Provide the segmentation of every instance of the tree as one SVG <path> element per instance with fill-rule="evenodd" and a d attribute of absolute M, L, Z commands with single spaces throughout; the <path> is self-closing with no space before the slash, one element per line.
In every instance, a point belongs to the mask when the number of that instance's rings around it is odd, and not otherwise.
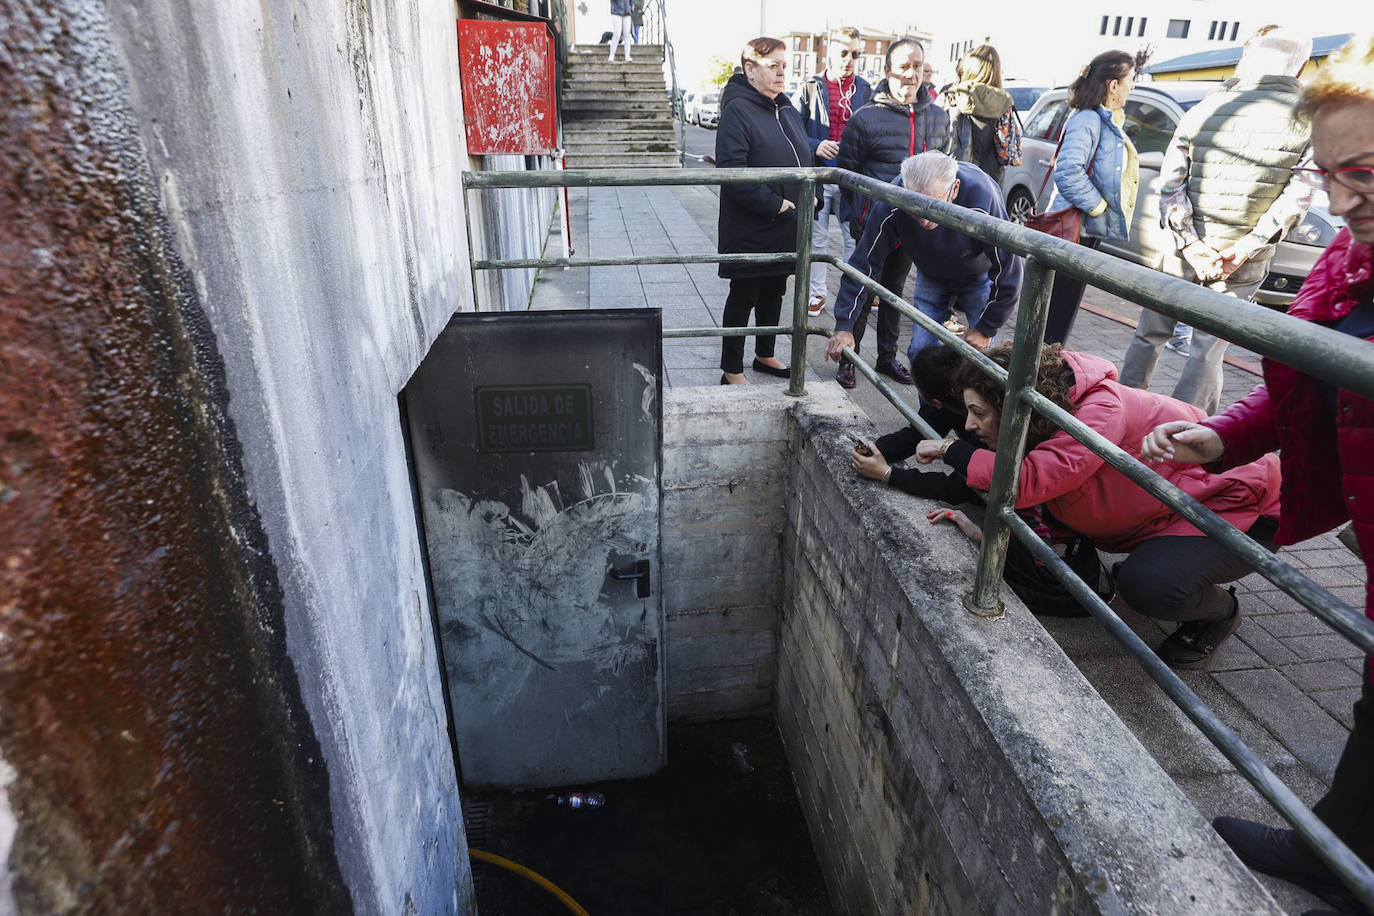
<path fill-rule="evenodd" d="M 722 86 L 728 81 L 733 72 L 735 66 L 733 62 L 725 60 L 713 55 L 708 65 L 705 85 Z"/>

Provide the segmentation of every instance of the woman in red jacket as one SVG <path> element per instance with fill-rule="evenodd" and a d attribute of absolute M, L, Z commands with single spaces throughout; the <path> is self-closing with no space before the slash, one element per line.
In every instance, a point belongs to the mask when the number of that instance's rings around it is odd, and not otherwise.
<path fill-rule="evenodd" d="M 1216 648 L 1239 627 L 1241 616 L 1234 594 L 1217 586 L 1249 574 L 1251 567 L 1205 537 L 1198 530 L 1046 418 L 1036 415 L 1031 421 L 1027 452 L 1021 463 L 1016 509 L 1037 508 L 1049 532 L 1084 535 L 1102 549 L 1130 555 L 1114 570 L 1118 591 L 1134 610 L 1158 619 L 1179 621 L 1178 629 L 1157 648 L 1160 656 L 1174 668 L 1204 668 Z M 1171 420 L 1200 421 L 1206 414 L 1185 402 L 1118 384 L 1114 366 L 1105 359 L 1051 345 L 1044 348 L 1035 388 L 1110 441 L 1137 456 L 1140 439 L 1159 423 Z M 1163 476 L 1231 523 L 1262 542 L 1273 535 L 1278 505 L 1278 460 L 1267 456 L 1222 474 L 1184 465 L 1171 466 Z M 967 365 L 956 378 L 967 413 L 966 428 L 979 444 L 963 440 L 925 440 L 916 447 L 915 460 L 924 464 L 941 457 L 977 491 L 990 489 L 1004 393 L 1000 385 Z M 1010 363 L 1010 343 L 986 353 L 1003 367 Z M 855 462 L 863 475 L 891 480 L 882 468 L 865 469 Z"/>
<path fill-rule="evenodd" d="M 1366 567 L 1366 614 L 1374 618 L 1374 592 L 1368 577 L 1374 557 L 1374 402 L 1265 358 L 1264 384 L 1226 411 L 1201 423 L 1173 422 L 1156 427 L 1142 442 L 1142 454 L 1170 469 L 1188 463 L 1227 468 L 1278 448 L 1282 457 L 1282 520 L 1275 539 L 1278 544 L 1297 543 L 1351 519 Z M 1316 167 L 1298 173 L 1328 191 L 1331 212 L 1348 223 L 1316 264 L 1288 313 L 1371 341 L 1374 337 L 1374 36 L 1365 34 L 1331 57 L 1304 93 L 1302 105 L 1313 123 L 1312 146 Z M 1362 694 L 1354 708 L 1354 725 L 1327 795 L 1314 806 L 1315 813 L 1364 861 L 1374 866 L 1374 685 L 1367 659 Z M 1337 904 L 1365 911 L 1292 830 L 1281 830 L 1237 818 L 1222 817 L 1212 823 L 1247 865 L 1301 885 Z"/>

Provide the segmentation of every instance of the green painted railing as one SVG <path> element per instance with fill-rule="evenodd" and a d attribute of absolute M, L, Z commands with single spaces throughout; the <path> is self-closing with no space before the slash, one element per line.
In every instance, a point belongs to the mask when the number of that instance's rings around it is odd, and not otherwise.
<path fill-rule="evenodd" d="M 980 618 L 1001 616 L 1000 588 L 1009 537 L 1015 535 L 1053 572 L 1271 804 L 1275 806 L 1365 905 L 1374 908 L 1374 873 L 1334 835 L 1129 627 L 1013 511 L 1031 413 L 1041 412 L 1138 485 L 1234 553 L 1368 654 L 1374 655 L 1374 622 L 1338 599 L 1034 389 L 1054 272 L 1059 271 L 1366 397 L 1374 398 L 1374 358 L 1366 341 L 1243 302 L 1202 287 L 1014 224 L 838 168 L 797 169 L 637 170 L 463 173 L 464 189 L 556 187 L 714 185 L 800 182 L 796 251 L 771 254 L 658 255 L 567 259 L 478 260 L 473 270 L 704 263 L 793 263 L 796 278 L 790 326 L 665 330 L 665 338 L 788 334 L 792 341 L 791 366 L 804 367 L 808 335 L 830 336 L 827 330 L 807 324 L 807 277 L 813 259 L 834 266 L 1003 384 L 1006 393 L 977 573 L 964 605 Z M 830 182 L 1024 256 L 1025 260 L 1010 369 L 1005 371 L 972 346 L 857 269 L 828 254 L 812 255 L 811 244 L 815 187 Z M 912 407 L 848 347 L 842 353 L 925 437 L 936 437 Z M 787 394 L 804 396 L 804 371 L 793 371 Z"/>

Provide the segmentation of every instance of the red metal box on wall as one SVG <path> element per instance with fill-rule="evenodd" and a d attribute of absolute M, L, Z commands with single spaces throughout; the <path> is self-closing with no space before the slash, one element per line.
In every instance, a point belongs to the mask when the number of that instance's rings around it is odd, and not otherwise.
<path fill-rule="evenodd" d="M 471 154 L 548 154 L 557 148 L 556 64 L 552 39 L 544 24 L 462 19 L 457 20 L 459 55 L 464 104 L 467 147 Z"/>

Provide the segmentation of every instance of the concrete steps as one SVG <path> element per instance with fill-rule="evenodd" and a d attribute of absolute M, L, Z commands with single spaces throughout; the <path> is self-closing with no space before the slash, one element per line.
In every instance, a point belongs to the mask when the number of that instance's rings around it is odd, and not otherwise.
<path fill-rule="evenodd" d="M 614 153 L 600 154 L 575 153 L 570 150 L 566 154 L 565 165 L 568 170 L 579 169 L 585 170 L 604 169 L 649 168 L 676 168 L 680 166 L 680 161 L 677 153 L 635 153 L 619 151 Z"/>
<path fill-rule="evenodd" d="M 668 87 L 663 72 L 663 47 L 647 45 L 633 47 L 634 61 L 626 65 L 620 58 L 608 63 L 606 45 L 574 47 L 562 75 L 562 109 L 566 166 L 571 169 L 671 167 L 679 165 Z"/>

